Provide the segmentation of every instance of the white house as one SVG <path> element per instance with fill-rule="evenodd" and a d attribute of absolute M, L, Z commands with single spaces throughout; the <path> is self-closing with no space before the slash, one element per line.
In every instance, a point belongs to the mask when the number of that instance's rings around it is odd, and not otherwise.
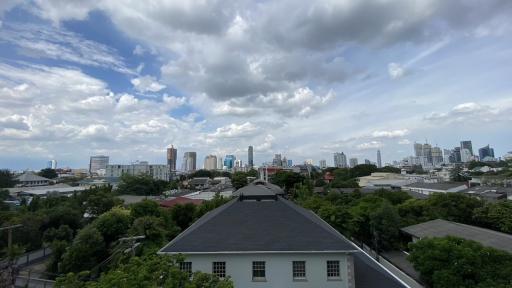
<path fill-rule="evenodd" d="M 229 276 L 233 280 L 235 287 L 249 288 L 264 287 L 270 288 L 297 287 L 347 288 L 354 287 L 382 287 L 391 288 L 407 286 L 315 214 L 281 197 L 283 191 L 263 181 L 257 181 L 236 191 L 238 197 L 224 205 L 206 214 L 159 251 L 159 254 L 182 254 L 186 258 L 181 264 L 181 269 L 189 272 L 200 271 L 215 274 L 222 278 Z"/>

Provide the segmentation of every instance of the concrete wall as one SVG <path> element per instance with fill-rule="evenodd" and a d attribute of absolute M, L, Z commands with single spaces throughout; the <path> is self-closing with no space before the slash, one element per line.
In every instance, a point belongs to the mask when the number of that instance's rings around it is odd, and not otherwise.
<path fill-rule="evenodd" d="M 323 288 L 339 287 L 347 288 L 354 287 L 352 277 L 349 278 L 350 270 L 346 267 L 352 262 L 348 260 L 352 257 L 339 253 L 321 253 L 323 254 L 304 253 L 280 254 L 217 254 L 195 255 L 187 255 L 185 261 L 192 261 L 192 271 L 200 271 L 208 273 L 212 273 L 212 262 L 217 261 L 222 261 L 226 262 L 226 275 L 231 276 L 236 288 L 257 288 L 262 287 L 269 288 L 273 287 L 278 288 L 288 288 L 292 287 L 305 288 L 310 288 L 314 287 Z M 266 261 L 266 282 L 253 282 L 252 277 L 252 261 Z M 337 280 L 327 279 L 327 260 L 340 260 L 340 271 L 341 279 Z M 292 272 L 292 261 L 306 261 L 306 280 L 294 280 Z"/>

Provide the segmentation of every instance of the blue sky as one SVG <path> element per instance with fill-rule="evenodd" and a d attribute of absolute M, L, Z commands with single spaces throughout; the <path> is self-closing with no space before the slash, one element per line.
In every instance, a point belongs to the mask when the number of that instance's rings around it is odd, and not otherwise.
<path fill-rule="evenodd" d="M 443 148 L 453 148 L 462 140 L 471 139 L 475 150 L 490 143 L 499 157 L 512 149 L 512 86 L 510 82 L 512 67 L 511 2 L 506 0 L 458 1 L 427 0 L 355 1 L 170 1 L 27 1 L 7 0 L 0 5 L 0 168 L 41 169 L 49 159 L 57 159 L 59 166 L 87 167 L 89 155 L 108 154 L 114 163 L 127 163 L 137 160 L 165 163 L 165 148 L 173 143 L 181 157 L 185 151 L 198 151 L 198 167 L 206 155 L 235 154 L 245 162 L 247 145 L 254 145 L 256 164 L 271 160 L 273 153 L 280 153 L 297 162 L 326 159 L 331 165 L 333 152 L 342 152 L 363 162 L 365 158 L 375 161 L 377 148 L 381 150 L 384 163 L 412 155 L 412 142 L 426 140 Z"/>

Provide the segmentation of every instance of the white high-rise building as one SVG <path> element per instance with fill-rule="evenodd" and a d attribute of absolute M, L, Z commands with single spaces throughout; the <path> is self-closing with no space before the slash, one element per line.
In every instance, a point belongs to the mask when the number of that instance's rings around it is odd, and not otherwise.
<path fill-rule="evenodd" d="M 327 164 L 325 159 L 324 161 L 323 159 L 319 161 L 319 166 L 322 170 L 323 169 L 327 168 Z"/>
<path fill-rule="evenodd" d="M 241 168 L 243 164 L 241 159 L 236 159 L 238 160 L 235 160 L 234 166 L 238 168 Z"/>
<path fill-rule="evenodd" d="M 205 157 L 204 164 L 204 169 L 207 170 L 216 170 L 217 168 L 217 156 L 213 155 L 209 155 Z"/>
<path fill-rule="evenodd" d="M 96 156 L 91 156 L 90 158 L 89 173 L 92 174 L 97 174 L 98 172 L 98 170 L 104 170 L 106 169 L 108 164 L 109 164 L 109 156 L 105 156 L 100 155 Z"/>
<path fill-rule="evenodd" d="M 463 163 L 470 162 L 472 159 L 472 154 L 470 150 L 465 148 L 463 149 L 461 149 L 461 160 Z"/>
<path fill-rule="evenodd" d="M 350 158 L 349 161 L 350 167 L 352 168 L 358 165 L 358 159 L 356 158 Z"/>
<path fill-rule="evenodd" d="M 382 168 L 382 163 L 381 154 L 380 150 L 377 150 L 377 166 L 378 168 Z"/>
<path fill-rule="evenodd" d="M 342 152 L 340 153 L 334 153 L 334 166 L 338 168 L 346 168 L 348 167 L 347 163 L 347 159 L 345 154 Z"/>
<path fill-rule="evenodd" d="M 182 165 L 182 170 L 185 171 L 195 171 L 196 169 L 196 164 L 197 156 L 196 152 L 185 152 L 184 155 Z"/>

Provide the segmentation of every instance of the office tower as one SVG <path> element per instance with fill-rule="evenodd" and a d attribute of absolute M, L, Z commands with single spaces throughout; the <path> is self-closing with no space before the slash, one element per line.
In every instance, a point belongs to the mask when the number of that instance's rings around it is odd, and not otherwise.
<path fill-rule="evenodd" d="M 382 168 L 382 163 L 381 154 L 380 150 L 377 150 L 377 166 L 378 168 Z"/>
<path fill-rule="evenodd" d="M 485 158 L 489 157 L 494 159 L 494 152 L 493 148 L 489 147 L 491 146 L 489 145 L 486 146 L 479 149 L 479 155 L 480 161 L 484 161 Z"/>
<path fill-rule="evenodd" d="M 434 166 L 439 165 L 443 162 L 443 157 L 441 148 L 440 148 L 436 146 L 432 148 L 432 163 Z"/>
<path fill-rule="evenodd" d="M 444 149 L 443 152 L 444 156 L 443 159 L 444 163 L 448 164 L 449 163 L 454 163 L 453 157 L 453 153 L 452 150 L 446 149 Z"/>
<path fill-rule="evenodd" d="M 223 159 L 224 158 L 220 157 L 219 158 L 217 162 L 217 166 L 218 164 L 217 169 L 219 170 L 223 170 L 223 162 L 224 164 Z"/>
<path fill-rule="evenodd" d="M 196 169 L 197 156 L 196 152 L 185 152 L 184 154 L 182 166 L 182 170 L 185 171 L 189 172 L 190 171 L 195 171 Z"/>
<path fill-rule="evenodd" d="M 338 168 L 347 168 L 347 160 L 346 155 L 342 152 L 340 153 L 334 153 L 334 166 Z"/>
<path fill-rule="evenodd" d="M 364 163 L 368 165 L 372 163 L 371 162 L 369 159 L 365 159 Z"/>
<path fill-rule="evenodd" d="M 236 157 L 233 155 L 226 155 L 224 159 L 224 166 L 229 170 L 233 169 L 235 163 Z"/>
<path fill-rule="evenodd" d="M 423 157 L 423 145 L 419 143 L 414 143 L 414 147 L 415 157 Z"/>
<path fill-rule="evenodd" d="M 469 152 L 470 156 L 473 156 L 474 154 L 473 155 L 472 142 L 469 140 L 465 141 L 461 141 L 460 144 L 461 152 L 463 149 L 467 149 Z"/>
<path fill-rule="evenodd" d="M 281 154 L 275 154 L 272 162 L 272 165 L 276 167 L 282 167 L 283 165 L 281 157 Z"/>
<path fill-rule="evenodd" d="M 106 170 L 107 166 L 109 163 L 109 157 L 107 156 L 97 155 L 99 156 L 91 156 L 90 159 L 89 172 L 90 174 L 97 173 L 98 173 L 98 170 Z"/>
<path fill-rule="evenodd" d="M 171 147 L 169 148 L 167 148 L 167 165 L 170 166 L 170 171 L 176 171 L 177 153 L 177 149 L 175 148 L 171 145 Z"/>
<path fill-rule="evenodd" d="M 358 165 L 358 159 L 356 158 L 350 158 L 349 161 L 350 167 L 352 168 Z"/>
<path fill-rule="evenodd" d="M 254 146 L 249 146 L 248 149 L 248 165 L 249 169 L 253 168 L 254 166 L 254 160 L 253 156 L 254 158 L 253 152 L 254 154 L 253 147 Z"/>
<path fill-rule="evenodd" d="M 235 165 L 233 165 L 237 168 L 242 168 L 242 166 L 243 164 L 241 159 L 237 159 L 236 161 L 235 159 Z"/>
<path fill-rule="evenodd" d="M 313 165 L 313 161 L 314 163 L 313 159 L 306 159 L 304 162 L 305 165 Z"/>
<path fill-rule="evenodd" d="M 319 161 L 319 166 L 322 170 L 323 169 L 327 168 L 327 164 L 325 159 L 324 161 L 323 159 Z"/>
<path fill-rule="evenodd" d="M 293 161 L 290 159 L 288 159 L 287 162 L 287 167 L 292 167 L 293 165 Z"/>
<path fill-rule="evenodd" d="M 424 144 L 423 145 L 423 163 L 425 163 L 425 165 L 429 166 L 433 164 L 432 146 L 430 144 L 426 143 Z"/>
<path fill-rule="evenodd" d="M 47 162 L 47 167 L 45 168 L 54 169 L 54 171 L 57 167 L 57 161 L 55 160 L 51 160 Z"/>
<path fill-rule="evenodd" d="M 458 163 L 462 162 L 461 159 L 461 148 L 459 147 L 455 147 L 453 150 L 453 160 L 455 160 L 451 163 Z"/>
<path fill-rule="evenodd" d="M 461 158 L 461 162 L 466 163 L 466 162 L 470 162 L 472 159 L 472 155 L 470 150 L 465 148 L 462 148 L 460 151 Z"/>
<path fill-rule="evenodd" d="M 204 169 L 207 170 L 216 170 L 217 168 L 217 157 L 214 155 L 209 155 L 205 157 L 204 164 Z"/>

